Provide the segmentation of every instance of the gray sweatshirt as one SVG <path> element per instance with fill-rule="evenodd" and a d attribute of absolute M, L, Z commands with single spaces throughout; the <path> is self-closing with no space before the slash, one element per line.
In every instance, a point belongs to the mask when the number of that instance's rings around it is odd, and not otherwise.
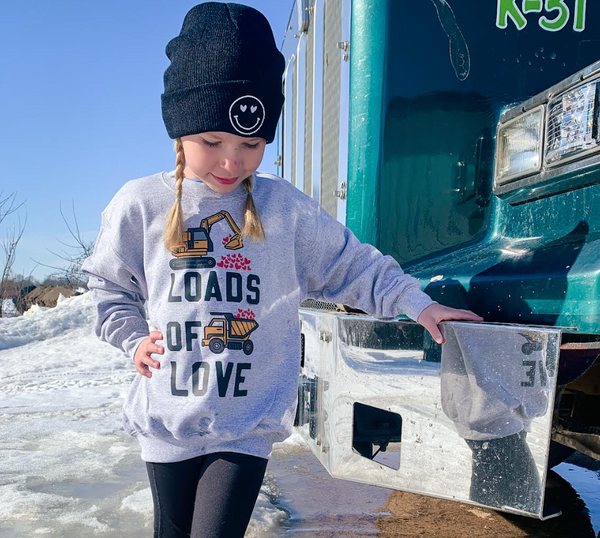
<path fill-rule="evenodd" d="M 165 354 L 151 354 L 161 365 L 150 378 L 139 375 L 133 381 L 123 405 L 123 422 L 126 432 L 140 441 L 143 461 L 176 462 L 212 452 L 229 451 L 269 458 L 273 444 L 291 435 L 295 413 L 301 350 L 298 307 L 307 297 L 356 307 L 378 318 L 394 318 L 403 313 L 416 320 L 422 310 L 433 302 L 420 288 L 419 281 L 404 273 L 392 256 L 384 256 L 376 248 L 359 242 L 352 232 L 327 213 L 317 202 L 277 176 L 256 173 L 253 196 L 267 237 L 264 243 L 240 237 L 246 195 L 241 185 L 228 194 L 215 193 L 204 182 L 185 178 L 183 188 L 184 234 L 177 254 L 168 253 L 162 241 L 168 211 L 176 198 L 174 172 L 165 172 L 126 182 L 103 211 L 101 229 L 92 255 L 82 264 L 97 311 L 95 330 L 99 337 L 133 357 L 150 330 L 161 330 L 165 339 L 157 342 L 165 348 Z"/>

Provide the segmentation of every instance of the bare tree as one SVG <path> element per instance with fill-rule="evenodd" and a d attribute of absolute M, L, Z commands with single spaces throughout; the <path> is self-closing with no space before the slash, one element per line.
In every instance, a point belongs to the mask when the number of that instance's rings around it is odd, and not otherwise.
<path fill-rule="evenodd" d="M 56 253 L 49 249 L 46 250 L 68 263 L 66 267 L 59 267 L 47 265 L 37 262 L 38 264 L 56 270 L 46 278 L 74 290 L 87 284 L 87 276 L 81 271 L 81 267 L 85 259 L 91 255 L 94 245 L 94 241 L 85 241 L 82 237 L 79 228 L 75 212 L 74 201 L 72 201 L 73 225 L 70 224 L 63 212 L 61 204 L 59 204 L 60 213 L 75 243 L 73 246 L 58 240 L 61 244 L 72 250 L 70 253 L 65 251 L 61 254 Z"/>
<path fill-rule="evenodd" d="M 7 284 L 10 277 L 16 254 L 16 249 L 25 229 L 26 219 L 22 226 L 19 218 L 19 223 L 18 227 L 14 226 L 6 232 L 7 234 L 1 245 L 5 255 L 4 263 L 0 267 L 1 271 L 0 282 L 0 317 L 2 317 L 2 311 L 4 298 L 7 291 Z M 0 225 L 10 215 L 18 211 L 24 202 L 16 206 L 16 192 L 3 199 L 0 192 Z"/>
<path fill-rule="evenodd" d="M 0 192 L 0 224 L 2 224 L 3 220 L 10 215 L 18 210 L 24 203 L 24 202 L 15 207 L 16 199 L 16 193 L 13 193 L 5 198 L 2 198 L 2 192 Z"/>
<path fill-rule="evenodd" d="M 37 265 L 35 265 L 27 276 L 21 273 L 16 273 L 9 281 L 9 287 L 12 283 L 13 294 L 15 297 L 16 309 L 21 315 L 30 306 L 25 299 L 26 295 L 39 285 L 39 281 L 32 274 L 37 267 Z"/>
<path fill-rule="evenodd" d="M 58 286 L 62 286 L 65 282 L 60 278 L 55 277 L 57 276 L 47 275 L 41 283 L 42 286 L 51 287 Z"/>
<path fill-rule="evenodd" d="M 14 292 L 18 292 L 15 280 L 9 280 L 11 275 L 12 269 L 15 259 L 17 246 L 24 232 L 26 221 L 21 225 L 19 218 L 19 226 L 14 226 L 8 230 L 6 235 L 1 245 L 5 255 L 3 271 L 0 280 L 0 317 L 2 317 L 3 303 L 5 296 L 9 290 Z"/>

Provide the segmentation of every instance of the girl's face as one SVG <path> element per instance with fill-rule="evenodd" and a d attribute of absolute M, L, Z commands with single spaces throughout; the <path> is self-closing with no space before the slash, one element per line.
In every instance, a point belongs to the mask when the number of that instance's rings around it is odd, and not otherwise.
<path fill-rule="evenodd" d="M 262 138 L 247 138 L 224 132 L 206 132 L 198 134 L 190 135 L 181 137 L 186 160 L 185 177 L 203 180 L 213 191 L 220 193 L 227 193 L 232 191 L 245 179 L 257 170 L 262 160 L 266 145 L 266 140 Z"/>

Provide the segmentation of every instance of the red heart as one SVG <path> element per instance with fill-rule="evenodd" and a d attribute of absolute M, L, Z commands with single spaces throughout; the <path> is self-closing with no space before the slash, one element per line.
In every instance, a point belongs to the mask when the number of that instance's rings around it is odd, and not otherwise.
<path fill-rule="evenodd" d="M 223 267 L 223 265 L 224 267 L 223 262 L 219 262 L 216 264 L 220 267 Z"/>
<path fill-rule="evenodd" d="M 236 263 L 235 266 L 235 268 L 239 270 L 241 266 L 240 265 Z"/>

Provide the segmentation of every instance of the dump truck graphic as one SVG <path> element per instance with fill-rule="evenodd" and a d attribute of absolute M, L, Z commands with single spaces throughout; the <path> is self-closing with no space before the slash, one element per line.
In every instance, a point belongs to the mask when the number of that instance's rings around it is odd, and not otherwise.
<path fill-rule="evenodd" d="M 204 338 L 202 341 L 202 346 L 208 346 L 212 352 L 218 354 L 222 352 L 225 348 L 241 350 L 247 355 L 251 354 L 254 346 L 252 341 L 248 339 L 250 335 L 259 325 L 255 320 L 240 318 L 236 318 L 230 313 L 211 312 L 211 316 L 219 316 L 212 319 L 210 323 L 204 328 Z"/>
<path fill-rule="evenodd" d="M 202 220 L 200 226 L 196 228 L 188 228 L 182 235 L 182 241 L 175 248 L 173 253 L 176 257 L 170 260 L 169 266 L 174 270 L 181 269 L 214 267 L 216 263 L 214 259 L 206 254 L 214 251 L 212 240 L 210 238 L 210 231 L 213 224 L 221 220 L 225 219 L 231 228 L 234 234 L 224 247 L 229 250 L 236 250 L 243 247 L 243 243 L 240 230 L 231 216 L 227 211 L 221 211 Z"/>

